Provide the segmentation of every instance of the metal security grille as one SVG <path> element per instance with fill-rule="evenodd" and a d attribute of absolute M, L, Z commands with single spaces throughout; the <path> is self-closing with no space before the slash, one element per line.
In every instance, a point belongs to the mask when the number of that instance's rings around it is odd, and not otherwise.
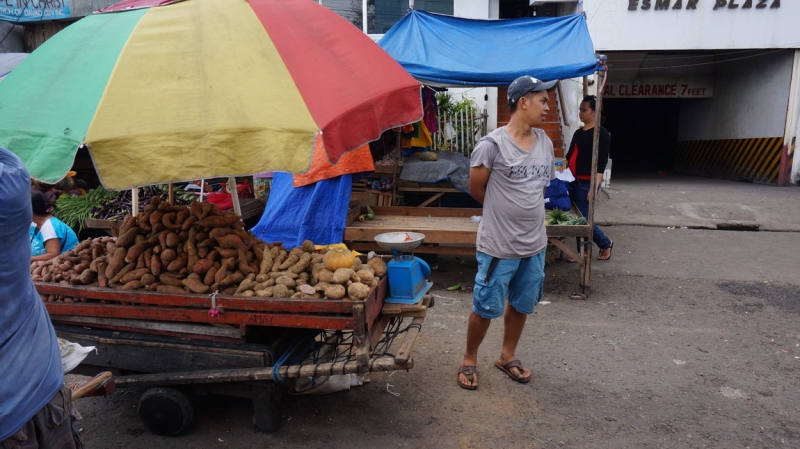
<path fill-rule="evenodd" d="M 442 111 L 437 117 L 437 123 L 438 127 L 437 132 L 432 133 L 433 147 L 433 151 L 451 151 L 458 152 L 470 158 L 471 153 L 479 139 L 486 135 L 488 114 L 485 108 L 480 111 L 470 108 L 461 110 L 454 114 L 448 114 Z"/>

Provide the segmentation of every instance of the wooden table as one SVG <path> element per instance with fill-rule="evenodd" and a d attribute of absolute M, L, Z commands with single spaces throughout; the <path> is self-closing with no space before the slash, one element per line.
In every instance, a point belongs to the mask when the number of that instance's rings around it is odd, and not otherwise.
<path fill-rule="evenodd" d="M 396 183 L 396 189 L 399 194 L 406 193 L 431 193 L 432 195 L 417 207 L 423 208 L 429 205 L 447 193 L 465 193 L 457 189 L 447 182 L 431 183 L 422 183 L 410 181 L 398 180 Z"/>
<path fill-rule="evenodd" d="M 375 220 L 358 221 L 358 216 L 367 212 L 365 206 L 350 209 L 344 236 L 345 243 L 351 248 L 361 251 L 369 251 L 386 252 L 373 241 L 376 235 L 389 232 L 417 232 L 425 234 L 425 241 L 413 252 L 427 254 L 474 256 L 478 225 L 470 217 L 482 215 L 482 209 L 472 208 L 378 207 L 374 207 Z M 582 294 L 589 294 L 591 277 L 592 229 L 587 225 L 559 225 L 546 227 L 549 243 L 554 245 L 571 257 L 577 260 L 580 268 L 580 279 L 579 286 Z M 561 240 L 565 238 L 578 238 L 582 243 L 580 253 L 576 252 L 573 245 Z"/>

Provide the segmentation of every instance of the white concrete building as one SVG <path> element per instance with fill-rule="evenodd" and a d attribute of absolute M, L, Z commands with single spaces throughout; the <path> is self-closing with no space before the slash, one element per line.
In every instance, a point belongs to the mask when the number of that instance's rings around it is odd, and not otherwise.
<path fill-rule="evenodd" d="M 781 185 L 800 182 L 800 158 L 794 150 L 800 119 L 800 28 L 796 24 L 800 11 L 800 1 L 774 0 L 583 0 L 579 1 L 521 0 L 416 0 L 415 9 L 439 12 L 451 7 L 454 16 L 479 19 L 511 18 L 525 16 L 556 16 L 584 12 L 597 53 L 608 55 L 608 82 L 604 89 L 604 124 L 612 134 L 612 156 L 615 170 L 656 172 L 673 170 L 680 173 Z M 562 132 L 567 144 L 577 122 L 577 106 L 584 92 L 595 93 L 597 86 L 592 80 L 575 79 L 562 81 Z M 503 88 L 466 89 L 467 94 L 489 109 L 489 128 L 498 126 L 498 104 L 502 104 Z M 407 0 L 373 0 L 375 18 L 399 20 L 398 12 L 409 5 Z"/>

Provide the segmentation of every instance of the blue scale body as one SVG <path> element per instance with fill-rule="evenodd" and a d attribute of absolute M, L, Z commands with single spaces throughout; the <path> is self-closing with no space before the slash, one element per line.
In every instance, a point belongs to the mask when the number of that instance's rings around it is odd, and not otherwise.
<path fill-rule="evenodd" d="M 411 255 L 401 255 L 395 257 L 387 263 L 387 267 L 389 287 L 389 297 L 384 300 L 388 303 L 393 303 L 414 304 L 420 302 L 424 294 L 432 287 L 433 283 L 427 280 L 431 272 L 429 265 L 423 260 Z"/>

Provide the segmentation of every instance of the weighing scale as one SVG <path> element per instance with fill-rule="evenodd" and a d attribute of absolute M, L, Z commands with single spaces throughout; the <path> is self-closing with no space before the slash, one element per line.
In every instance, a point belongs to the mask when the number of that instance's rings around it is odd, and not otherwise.
<path fill-rule="evenodd" d="M 373 238 L 381 248 L 391 251 L 394 256 L 387 264 L 387 268 L 389 287 L 389 296 L 384 301 L 388 303 L 414 304 L 420 302 L 423 296 L 432 287 L 433 283 L 427 280 L 431 273 L 430 266 L 423 260 L 413 255 L 413 250 L 421 245 L 425 237 L 424 234 L 413 232 L 391 232 L 377 235 Z M 411 254 L 401 254 L 407 251 Z"/>

